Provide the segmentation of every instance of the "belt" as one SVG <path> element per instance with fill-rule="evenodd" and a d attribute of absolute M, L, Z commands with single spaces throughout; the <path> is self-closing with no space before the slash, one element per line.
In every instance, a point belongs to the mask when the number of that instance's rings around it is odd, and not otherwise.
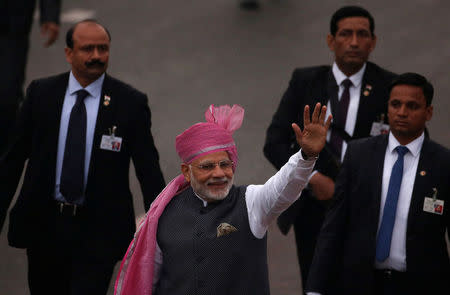
<path fill-rule="evenodd" d="M 83 208 L 82 205 L 72 204 L 73 203 L 62 202 L 56 201 L 56 207 L 57 211 L 60 215 L 64 215 L 67 216 L 67 215 L 71 216 L 75 216 L 79 215 Z"/>
<path fill-rule="evenodd" d="M 407 277 L 407 272 L 402 272 L 390 269 L 376 269 L 375 272 L 375 277 L 376 275 L 377 279 L 381 279 L 386 281 L 399 280 L 405 280 Z"/>

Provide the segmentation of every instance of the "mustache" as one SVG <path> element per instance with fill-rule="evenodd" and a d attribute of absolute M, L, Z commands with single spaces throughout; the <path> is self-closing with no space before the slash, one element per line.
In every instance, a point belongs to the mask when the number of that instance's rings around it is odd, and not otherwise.
<path fill-rule="evenodd" d="M 223 178 L 217 178 L 211 179 L 206 182 L 206 185 L 210 184 L 221 183 L 225 183 L 223 182 L 228 183 L 229 181 L 230 180 L 226 177 L 221 177 Z"/>
<path fill-rule="evenodd" d="M 97 59 L 92 60 L 87 62 L 85 62 L 86 67 L 90 68 L 93 67 L 100 66 L 98 67 L 103 67 L 105 66 L 105 62 L 103 62 Z"/>

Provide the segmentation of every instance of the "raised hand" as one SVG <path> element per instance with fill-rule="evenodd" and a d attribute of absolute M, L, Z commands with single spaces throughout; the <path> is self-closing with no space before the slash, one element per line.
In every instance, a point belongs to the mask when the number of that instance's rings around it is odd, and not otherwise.
<path fill-rule="evenodd" d="M 293 123 L 292 126 L 296 136 L 296 139 L 302 150 L 308 157 L 317 157 L 325 145 L 327 132 L 330 126 L 332 117 L 331 114 L 325 122 L 326 110 L 326 106 L 321 107 L 321 103 L 317 103 L 314 109 L 311 119 L 310 118 L 310 109 L 308 105 L 305 106 L 303 115 L 304 127 L 303 132 L 297 124 Z"/>

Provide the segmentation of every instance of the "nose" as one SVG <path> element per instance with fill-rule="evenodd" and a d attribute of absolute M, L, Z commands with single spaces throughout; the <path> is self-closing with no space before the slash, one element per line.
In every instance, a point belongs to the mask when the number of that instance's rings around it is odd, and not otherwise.
<path fill-rule="evenodd" d="M 358 37 L 356 33 L 353 33 L 351 38 L 351 42 L 350 45 L 354 47 L 357 47 L 358 45 Z"/>
<path fill-rule="evenodd" d="M 406 117 L 408 113 L 407 111 L 407 107 L 405 105 L 401 105 L 398 111 L 398 115 L 401 116 L 405 117 L 405 115 Z"/>
<path fill-rule="evenodd" d="M 99 49 L 96 47 L 95 47 L 92 52 L 92 58 L 94 59 L 98 59 L 101 55 Z"/>
<path fill-rule="evenodd" d="M 218 177 L 218 178 L 226 176 L 225 175 L 225 173 L 223 169 L 218 165 L 217 164 L 212 172 L 212 176 L 214 177 Z"/>

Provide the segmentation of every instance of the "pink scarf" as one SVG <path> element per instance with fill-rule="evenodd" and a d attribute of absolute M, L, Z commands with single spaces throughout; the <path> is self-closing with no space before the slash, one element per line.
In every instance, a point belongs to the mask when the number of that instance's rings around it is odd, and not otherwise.
<path fill-rule="evenodd" d="M 145 218 L 139 225 L 132 241 L 122 261 L 117 279 L 115 283 L 115 295 L 151 295 L 154 275 L 154 261 L 156 246 L 156 235 L 159 218 L 172 198 L 180 193 L 189 186 L 183 175 L 179 175 L 168 184 L 153 202 Z M 183 162 L 188 164 L 198 157 L 214 152 L 227 151 L 231 159 L 236 165 L 237 161 L 237 150 L 231 134 L 243 124 L 244 109 L 238 105 L 214 107 L 212 104 L 205 113 L 206 122 L 195 124 L 176 137 L 176 150 Z"/>

